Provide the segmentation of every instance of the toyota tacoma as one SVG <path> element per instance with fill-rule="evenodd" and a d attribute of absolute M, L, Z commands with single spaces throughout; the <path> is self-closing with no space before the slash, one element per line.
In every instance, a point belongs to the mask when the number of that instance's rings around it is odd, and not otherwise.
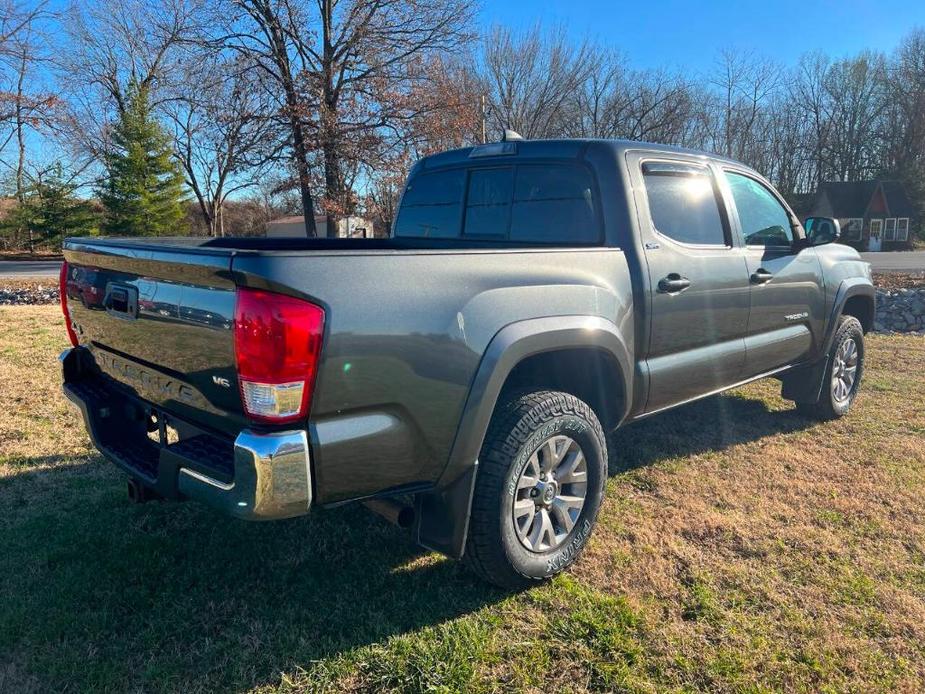
<path fill-rule="evenodd" d="M 358 500 L 407 528 L 420 545 L 466 561 L 477 574 L 501 586 L 523 586 L 549 577 L 574 563 L 594 528 L 608 474 L 608 432 L 642 418 L 764 377 L 778 378 L 784 396 L 809 416 L 830 420 L 847 414 L 860 384 L 875 301 L 869 266 L 838 240 L 838 222 L 824 217 L 800 221 L 765 178 L 738 162 L 694 151 L 625 141 L 525 141 L 512 138 L 421 159 L 410 173 L 389 239 L 237 238 L 72 238 L 65 243 L 61 298 L 72 347 L 62 355 L 64 392 L 81 410 L 90 438 L 103 455 L 127 473 L 132 498 L 197 499 L 240 519 L 282 519 Z"/>

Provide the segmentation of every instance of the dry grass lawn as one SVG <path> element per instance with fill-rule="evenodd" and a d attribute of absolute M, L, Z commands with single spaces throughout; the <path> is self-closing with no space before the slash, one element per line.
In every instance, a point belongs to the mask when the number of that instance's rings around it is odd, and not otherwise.
<path fill-rule="evenodd" d="M 90 448 L 81 423 L 60 394 L 56 356 L 66 341 L 57 306 L 0 308 L 0 625 L 0 691 L 463 691 L 765 691 L 925 691 L 925 339 L 870 336 L 868 370 L 855 411 L 845 420 L 821 425 L 801 418 L 779 396 L 776 381 L 762 382 L 629 427 L 613 437 L 610 490 L 596 535 L 573 571 L 544 586 L 513 596 L 482 585 L 456 564 L 414 548 L 405 536 L 361 508 L 346 508 L 260 526 L 227 519 L 195 504 L 128 505 L 122 477 Z"/>

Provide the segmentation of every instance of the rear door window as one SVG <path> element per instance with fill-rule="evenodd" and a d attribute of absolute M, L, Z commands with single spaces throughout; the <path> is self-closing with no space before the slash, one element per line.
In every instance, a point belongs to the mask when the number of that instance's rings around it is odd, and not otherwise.
<path fill-rule="evenodd" d="M 401 207 L 395 225 L 395 236 L 426 238 L 457 238 L 459 234 L 462 200 L 465 181 L 465 170 L 449 170 L 418 174 L 409 183 L 402 198 Z"/>
<path fill-rule="evenodd" d="M 652 223 L 660 234 L 680 243 L 702 246 L 728 246 L 727 234 L 720 212 L 717 193 L 709 170 L 704 167 L 672 163 L 648 162 L 643 165 L 645 187 Z"/>

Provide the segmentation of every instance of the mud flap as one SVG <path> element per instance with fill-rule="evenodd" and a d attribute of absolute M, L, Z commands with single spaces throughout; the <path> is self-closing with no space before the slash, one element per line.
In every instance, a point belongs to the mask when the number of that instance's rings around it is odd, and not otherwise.
<path fill-rule="evenodd" d="M 416 535 L 418 544 L 424 547 L 444 554 L 454 559 L 459 559 L 464 555 L 474 486 L 478 465 L 478 460 L 455 481 L 443 489 L 416 495 Z"/>
<path fill-rule="evenodd" d="M 789 371 L 782 376 L 781 397 L 795 402 L 808 403 L 818 402 L 823 385 L 828 363 L 828 355 L 814 364 Z"/>

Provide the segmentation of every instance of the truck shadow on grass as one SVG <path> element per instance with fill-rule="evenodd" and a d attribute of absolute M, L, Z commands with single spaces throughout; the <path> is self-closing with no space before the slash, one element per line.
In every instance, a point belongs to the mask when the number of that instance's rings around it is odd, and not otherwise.
<path fill-rule="evenodd" d="M 35 690 L 119 691 L 140 690 L 198 691 L 237 690 L 278 682 L 280 673 L 320 667 L 318 678 L 337 680 L 339 666 L 354 670 L 355 649 L 473 613 L 508 596 L 502 591 L 480 583 L 457 564 L 415 548 L 406 535 L 360 506 L 317 512 L 307 517 L 265 524 L 247 523 L 223 517 L 199 505 L 156 502 L 134 507 L 126 501 L 122 476 L 100 472 L 108 463 L 97 458 L 80 470 L 25 472 L 0 489 L 3 507 L 13 507 L 13 517 L 5 520 L 0 561 L 0 689 L 27 690 L 26 682 L 3 682 L 3 671 L 33 674 Z M 361 667 L 379 678 L 405 666 L 384 652 Z M 441 658 L 467 657 L 463 646 L 455 656 L 451 637 Z M 36 506 L 24 502 L 32 489 L 42 498 Z"/>
<path fill-rule="evenodd" d="M 478 582 L 463 567 L 415 548 L 406 535 L 359 506 L 315 513 L 302 519 L 253 525 L 224 517 L 195 504 L 154 503 L 134 507 L 125 500 L 121 475 L 100 472 L 103 461 L 90 463 L 93 472 L 25 472 L 0 492 L 22 496 L 33 485 L 28 476 L 44 489 L 42 505 L 14 504 L 18 510 L 7 520 L 0 569 L 7 587 L 0 594 L 0 651 L 12 654 L 14 668 L 36 674 L 44 687 L 89 690 L 167 689 L 178 690 L 242 689 L 277 682 L 281 673 L 309 669 L 311 681 L 337 680 L 340 670 L 360 670 L 375 680 L 400 672 L 408 664 L 392 648 L 359 655 L 355 649 L 452 620 L 508 598 L 508 594 Z M 611 473 L 804 427 L 810 422 L 791 412 L 770 412 L 763 402 L 734 395 L 718 397 L 636 424 L 612 437 L 616 454 Z M 465 645 L 454 643 L 452 634 L 438 634 L 441 652 L 429 654 L 436 662 L 468 657 Z"/>
<path fill-rule="evenodd" d="M 689 456 L 711 451 L 720 451 L 735 445 L 774 435 L 795 432 L 811 427 L 816 423 L 792 408 L 771 411 L 763 400 L 746 397 L 736 392 L 708 398 L 644 419 L 620 429 L 609 437 L 610 460 L 608 473 L 612 475 L 650 465 L 669 458 Z"/>

